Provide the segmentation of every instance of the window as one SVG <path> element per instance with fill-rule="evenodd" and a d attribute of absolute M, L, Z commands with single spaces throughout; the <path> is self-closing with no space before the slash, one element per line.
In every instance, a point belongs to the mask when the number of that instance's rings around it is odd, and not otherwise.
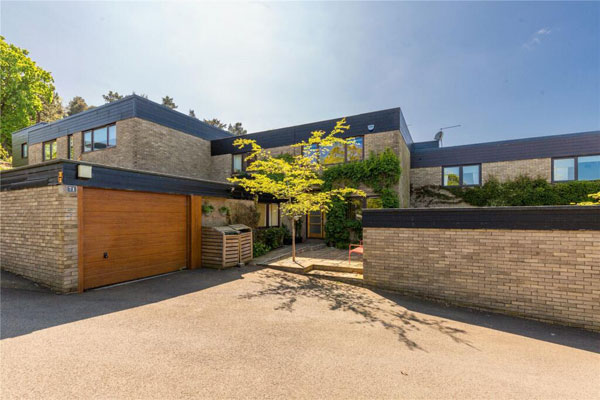
<path fill-rule="evenodd" d="M 87 152 L 105 149 L 116 146 L 117 140 L 117 136 L 116 125 L 111 125 L 84 132 L 83 135 L 83 152 Z"/>
<path fill-rule="evenodd" d="M 74 140 L 73 135 L 69 135 L 67 136 L 68 144 L 68 159 L 73 159 L 74 155 Z"/>
<path fill-rule="evenodd" d="M 241 154 L 234 154 L 233 157 L 233 165 L 232 170 L 234 174 L 238 173 L 243 172 L 244 168 L 243 161 L 243 155 Z"/>
<path fill-rule="evenodd" d="M 303 148 L 304 155 L 308 157 L 313 157 L 314 162 L 318 161 L 324 165 L 329 165 L 338 164 L 346 162 L 359 161 L 364 158 L 364 137 L 360 136 L 348 138 L 345 145 L 337 143 L 333 145 L 320 147 L 316 144 L 311 145 L 310 148 Z"/>
<path fill-rule="evenodd" d="M 22 143 L 21 146 L 21 158 L 28 158 L 28 143 Z"/>
<path fill-rule="evenodd" d="M 276 227 L 280 225 L 279 210 L 279 203 L 258 203 L 257 208 L 259 215 L 259 220 L 258 227 Z"/>
<path fill-rule="evenodd" d="M 552 182 L 561 182 L 577 180 L 600 180 L 600 155 L 593 155 L 591 156 L 583 156 L 555 159 L 552 160 L 553 165 L 552 170 Z"/>
<path fill-rule="evenodd" d="M 43 144 L 43 150 L 42 157 L 43 161 L 47 161 L 49 160 L 56 159 L 57 157 L 57 144 L 56 140 L 51 140 L 53 141 L 45 142 Z"/>
<path fill-rule="evenodd" d="M 481 184 L 481 165 L 466 165 L 464 166 L 443 167 L 442 182 L 443 186 L 476 186 Z"/>

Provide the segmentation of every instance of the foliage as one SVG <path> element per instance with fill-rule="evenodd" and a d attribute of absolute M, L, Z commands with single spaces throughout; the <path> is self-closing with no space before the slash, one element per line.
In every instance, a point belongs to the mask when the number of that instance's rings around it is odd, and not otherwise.
<path fill-rule="evenodd" d="M 102 95 L 102 96 L 106 103 L 111 103 L 115 101 L 119 100 L 123 98 L 123 95 L 121 95 L 117 92 L 115 91 L 114 93 L 112 90 L 108 90 L 110 91 L 105 95 Z"/>
<path fill-rule="evenodd" d="M 248 177 L 238 177 L 228 178 L 230 182 L 237 183 L 253 195 L 270 194 L 276 199 L 284 201 L 280 207 L 282 215 L 287 216 L 290 220 L 295 221 L 312 211 L 329 211 L 333 199 L 337 198 L 342 199 L 346 196 L 351 195 L 365 196 L 363 191 L 351 187 L 335 188 L 322 186 L 325 182 L 320 176 L 324 168 L 318 161 L 316 153 L 295 155 L 291 163 L 282 158 L 278 158 L 271 155 L 270 151 L 263 149 L 255 140 L 239 138 L 234 141 L 234 145 L 240 149 L 251 147 L 250 153 L 247 157 L 249 164 L 246 169 L 252 175 Z M 307 141 L 295 144 L 291 147 L 311 146 L 313 145 L 328 146 L 338 143 L 345 144 L 346 140 L 335 136 L 346 131 L 349 127 L 344 118 L 336 123 L 332 131 L 328 134 L 321 130 L 313 131 L 311 136 Z M 293 237 L 292 256 L 295 260 L 295 237 Z"/>
<path fill-rule="evenodd" d="M 287 228 L 283 227 L 269 227 L 271 228 L 261 229 L 256 231 L 256 242 L 263 243 L 271 249 L 275 249 L 283 246 L 284 242 L 287 233 Z"/>
<path fill-rule="evenodd" d="M 600 206 L 600 191 L 596 193 L 594 193 L 588 194 L 588 197 L 593 200 L 576 203 L 577 205 L 586 206 L 596 206 L 594 205 Z"/>
<path fill-rule="evenodd" d="M 259 257 L 267 253 L 271 250 L 271 248 L 265 244 L 261 242 L 254 242 L 253 245 L 253 256 L 254 258 Z"/>
<path fill-rule="evenodd" d="M 134 92 L 133 90 L 132 94 L 135 95 L 142 97 L 146 99 L 148 99 L 148 95 L 146 94 L 136 94 L 135 90 Z"/>
<path fill-rule="evenodd" d="M 58 93 L 54 92 L 52 100 L 50 102 L 44 101 L 43 108 L 41 112 L 39 113 L 38 122 L 52 122 L 61 119 L 65 116 L 65 110 L 62 104 L 62 100 Z"/>
<path fill-rule="evenodd" d="M 452 194 L 473 206 L 527 206 L 550 205 L 567 205 L 587 201 L 589 193 L 600 191 L 600 181 L 576 181 L 552 184 L 541 178 L 532 178 L 525 176 L 520 176 L 513 180 L 501 182 L 494 178 L 489 179 L 486 183 L 479 187 L 457 188 L 444 188 Z"/>
<path fill-rule="evenodd" d="M 227 129 L 228 131 L 236 136 L 239 136 L 247 134 L 247 130 L 243 128 L 242 124 L 241 122 L 237 122 L 233 125 L 229 124 Z"/>
<path fill-rule="evenodd" d="M 29 52 L 12 44 L 8 44 L 3 36 L 0 36 L 0 143 L 9 153 L 12 149 L 11 133 L 31 125 L 37 120 L 38 113 L 42 111 L 44 103 L 51 103 L 54 90 L 53 79 L 50 73 L 39 67 L 29 56 Z"/>
<path fill-rule="evenodd" d="M 202 213 L 206 215 L 210 215 L 213 212 L 214 208 L 212 205 L 208 204 L 203 204 L 202 207 Z"/>
<path fill-rule="evenodd" d="M 67 116 L 71 116 L 76 114 L 87 110 L 92 107 L 87 105 L 86 101 L 80 96 L 76 96 L 68 103 L 67 110 Z"/>
<path fill-rule="evenodd" d="M 224 206 L 223 206 L 219 208 L 219 213 L 224 216 L 230 216 L 230 209 L 228 207 Z"/>
<path fill-rule="evenodd" d="M 393 186 L 399 181 L 402 171 L 400 164 L 400 160 L 390 148 L 379 154 L 371 153 L 365 161 L 359 161 L 334 166 L 325 170 L 322 177 L 325 182 L 324 187 L 333 187 L 339 185 L 357 187 L 362 184 L 370 187 L 381 199 L 381 207 L 386 208 L 394 208 L 399 207 L 399 200 L 397 192 L 393 190 Z M 352 232 L 360 239 L 362 234 L 362 223 L 352 217 L 350 209 L 351 205 L 348 199 L 335 201 L 327 214 L 325 228 L 326 240 L 337 247 L 346 249 L 351 240 Z"/>
<path fill-rule="evenodd" d="M 212 126 L 216 127 L 220 129 L 225 129 L 227 126 L 228 125 L 222 122 L 218 119 L 217 118 L 213 118 L 209 120 L 205 119 L 202 121 Z"/>
<path fill-rule="evenodd" d="M 162 105 L 163 105 L 171 109 L 175 109 L 179 107 L 174 103 L 174 102 L 173 98 L 168 96 L 163 97 L 162 100 Z"/>
<path fill-rule="evenodd" d="M 260 217 L 260 213 L 259 213 L 255 204 L 248 205 L 236 203 L 232 206 L 231 215 L 231 220 L 232 224 L 243 224 L 248 226 L 254 229 L 257 227 Z"/>
<path fill-rule="evenodd" d="M 12 169 L 12 157 L 6 149 L 0 144 L 0 170 L 5 170 Z"/>
<path fill-rule="evenodd" d="M 197 118 L 195 114 L 195 111 L 193 109 L 189 109 L 188 115 L 191 117 L 196 118 Z"/>

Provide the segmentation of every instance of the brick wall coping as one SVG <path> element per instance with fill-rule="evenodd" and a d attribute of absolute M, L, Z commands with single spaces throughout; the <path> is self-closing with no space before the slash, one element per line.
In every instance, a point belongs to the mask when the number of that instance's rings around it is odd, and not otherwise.
<path fill-rule="evenodd" d="M 427 208 L 405 209 L 377 209 L 363 210 L 363 228 L 426 228 L 449 229 L 504 229 L 527 230 L 600 230 L 600 206 L 536 206 L 534 207 L 492 207 L 470 208 Z"/>

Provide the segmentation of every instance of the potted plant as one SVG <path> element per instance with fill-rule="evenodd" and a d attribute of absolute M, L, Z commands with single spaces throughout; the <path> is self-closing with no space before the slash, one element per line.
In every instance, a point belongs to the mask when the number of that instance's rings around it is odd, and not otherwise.
<path fill-rule="evenodd" d="M 227 207 L 225 206 L 223 206 L 219 208 L 219 213 L 223 216 L 229 216 L 230 214 L 230 209 Z"/>
<path fill-rule="evenodd" d="M 202 207 L 202 212 L 203 214 L 208 216 L 209 215 L 213 212 L 214 208 L 212 205 L 208 204 L 203 204 Z"/>

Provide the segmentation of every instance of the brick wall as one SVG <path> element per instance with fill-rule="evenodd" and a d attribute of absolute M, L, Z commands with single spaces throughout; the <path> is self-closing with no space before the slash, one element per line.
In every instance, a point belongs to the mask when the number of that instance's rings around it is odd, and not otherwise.
<path fill-rule="evenodd" d="M 596 330 L 600 329 L 600 231 L 464 229 L 388 228 L 365 228 L 363 232 L 364 242 L 364 279 L 370 285 L 483 309 Z"/>
<path fill-rule="evenodd" d="M 61 185 L 0 192 L 0 210 L 2 221 L 0 225 L 0 267 L 4 269 L 45 285 L 58 292 L 76 291 L 78 279 L 77 256 L 77 193 L 65 193 L 65 187 Z"/>

